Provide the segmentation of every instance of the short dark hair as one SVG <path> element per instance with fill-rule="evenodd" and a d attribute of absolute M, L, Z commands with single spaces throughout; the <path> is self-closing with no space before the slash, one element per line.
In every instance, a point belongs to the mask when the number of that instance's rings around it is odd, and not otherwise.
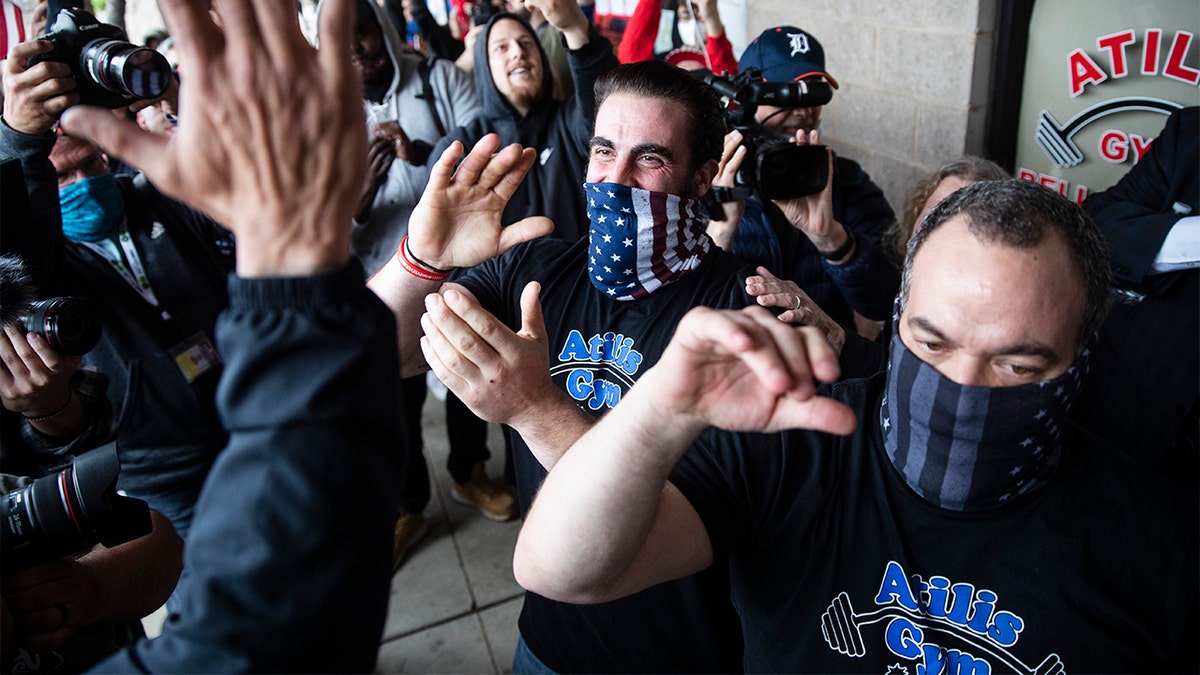
<path fill-rule="evenodd" d="M 720 160 L 724 143 L 725 123 L 721 100 L 713 89 L 686 71 L 662 61 L 643 61 L 615 67 L 596 82 L 595 95 L 597 111 L 610 94 L 625 93 L 645 97 L 665 99 L 679 103 L 686 112 L 688 121 L 687 135 L 692 153 L 690 170 L 695 172 L 708 160 Z"/>
<path fill-rule="evenodd" d="M 903 311 L 911 284 L 912 265 L 917 252 L 934 231 L 955 216 L 963 213 L 969 231 L 980 240 L 1020 248 L 1034 247 L 1056 232 L 1064 238 L 1075 259 L 1085 290 L 1085 305 L 1077 348 L 1079 352 L 1089 344 L 1103 321 L 1110 304 L 1111 274 L 1108 255 L 1101 232 L 1086 212 L 1075 203 L 1038 184 L 1026 180 L 1009 179 L 1001 181 L 984 181 L 967 186 L 949 195 L 936 206 L 917 227 L 908 242 L 901 286 L 899 308 Z"/>

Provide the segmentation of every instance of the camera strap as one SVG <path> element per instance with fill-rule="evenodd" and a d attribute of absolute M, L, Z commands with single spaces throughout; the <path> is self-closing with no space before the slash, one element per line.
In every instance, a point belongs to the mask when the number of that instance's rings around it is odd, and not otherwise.
<path fill-rule="evenodd" d="M 709 188 L 708 194 L 714 202 L 722 204 L 730 202 L 743 200 L 751 196 L 751 189 L 746 186 L 728 187 L 715 185 Z"/>
<path fill-rule="evenodd" d="M 421 61 L 418 67 L 418 72 L 423 84 L 422 91 L 415 97 L 425 100 L 429 109 L 430 115 L 438 130 L 439 137 L 445 136 L 447 132 L 438 114 L 435 102 L 435 96 L 431 81 L 431 71 L 433 64 L 437 59 L 436 55 L 431 55 Z"/>
<path fill-rule="evenodd" d="M 113 246 L 111 239 L 98 242 L 78 241 L 82 245 L 86 246 L 109 263 L 112 268 L 151 306 L 158 308 L 159 302 L 150 284 L 140 257 L 129 233 L 127 225 L 123 223 L 116 238 L 121 250 Z M 169 314 L 164 310 L 162 314 L 164 319 L 170 319 Z M 125 255 L 122 260 L 121 251 Z"/>

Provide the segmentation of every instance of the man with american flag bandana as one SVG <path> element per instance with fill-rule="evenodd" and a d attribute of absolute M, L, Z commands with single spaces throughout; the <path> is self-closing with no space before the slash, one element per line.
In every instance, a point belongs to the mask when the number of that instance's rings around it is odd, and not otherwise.
<path fill-rule="evenodd" d="M 545 217 L 533 217 L 501 229 L 499 215 L 534 158 L 534 150 L 511 146 L 500 150 L 497 137 L 486 137 L 453 169 L 464 151 L 456 144 L 438 161 L 397 256 L 368 283 L 397 314 L 403 374 L 409 376 L 429 367 L 482 418 L 511 426 L 520 509 L 527 511 L 548 468 L 657 361 L 680 318 L 692 307 L 738 308 L 754 303 L 743 288 L 755 271 L 711 242 L 698 201 L 718 173 L 725 126 L 716 93 L 681 70 L 657 61 L 620 66 L 596 84 L 598 107 L 584 186 L 588 201 L 589 235 L 573 244 L 542 236 L 553 228 Z M 615 603 L 588 607 L 558 603 L 533 594 L 526 595 L 513 671 L 698 672 L 740 670 L 741 634 L 730 601 L 726 575 L 717 569 L 657 586 Z M 474 268 L 455 283 L 443 284 L 451 268 Z"/>

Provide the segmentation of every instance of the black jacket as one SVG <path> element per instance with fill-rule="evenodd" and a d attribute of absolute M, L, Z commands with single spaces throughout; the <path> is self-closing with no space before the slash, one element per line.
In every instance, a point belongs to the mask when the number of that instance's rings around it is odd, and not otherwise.
<path fill-rule="evenodd" d="M 391 572 L 391 547 L 401 473 L 397 439 L 405 438 L 402 409 L 393 315 L 364 285 L 361 266 L 352 266 L 306 278 L 229 279 L 230 306 L 220 317 L 217 331 L 225 366 L 217 404 L 230 437 L 205 486 L 185 552 L 186 573 L 177 587 L 162 635 L 124 650 L 92 672 L 372 672 L 386 618 Z"/>

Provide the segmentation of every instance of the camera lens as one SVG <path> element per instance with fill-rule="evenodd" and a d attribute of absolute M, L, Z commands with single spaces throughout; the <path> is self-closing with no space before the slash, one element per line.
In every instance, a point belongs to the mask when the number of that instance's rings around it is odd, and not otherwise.
<path fill-rule="evenodd" d="M 80 51 L 80 59 L 85 75 L 97 84 L 109 91 L 142 99 L 156 98 L 166 91 L 173 76 L 171 68 L 165 57 L 156 51 L 119 40 L 93 40 Z"/>
<path fill-rule="evenodd" d="M 81 298 L 61 297 L 40 301 L 34 304 L 25 319 L 25 331 L 42 335 L 53 349 L 65 355 L 84 355 L 96 346 L 100 338 L 102 326 L 99 313 L 91 303 Z"/>
<path fill-rule="evenodd" d="M 111 547 L 149 533 L 152 528 L 148 508 L 143 500 L 118 495 L 115 484 L 121 467 L 113 444 L 89 451 L 73 459 L 72 465 L 4 495 L 0 502 L 0 545 L 6 570 L 18 570 L 33 564 L 72 553 L 100 543 Z"/>

